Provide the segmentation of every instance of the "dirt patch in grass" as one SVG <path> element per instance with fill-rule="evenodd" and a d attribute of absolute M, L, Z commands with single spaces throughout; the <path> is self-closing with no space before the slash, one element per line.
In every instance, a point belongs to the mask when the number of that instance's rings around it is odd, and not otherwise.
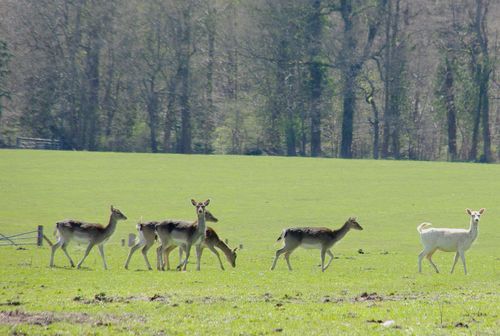
<path fill-rule="evenodd" d="M 125 321 L 129 321 L 133 320 L 142 323 L 146 322 L 145 318 L 141 316 L 133 314 L 126 314 L 118 316 L 112 315 L 105 315 L 101 317 L 97 317 L 84 313 L 65 313 L 43 312 L 31 313 L 18 310 L 13 311 L 0 311 L 0 324 L 29 324 L 45 326 L 49 325 L 53 323 L 62 322 L 82 324 L 90 324 L 98 326 L 117 324 Z"/>
<path fill-rule="evenodd" d="M 374 302 L 385 301 L 398 301 L 411 300 L 415 300 L 419 297 L 415 295 L 397 295 L 393 293 L 391 293 L 388 295 L 380 295 L 375 292 L 370 293 L 366 292 L 363 292 L 363 293 L 351 299 L 352 302 L 369 302 L 376 301 Z"/>

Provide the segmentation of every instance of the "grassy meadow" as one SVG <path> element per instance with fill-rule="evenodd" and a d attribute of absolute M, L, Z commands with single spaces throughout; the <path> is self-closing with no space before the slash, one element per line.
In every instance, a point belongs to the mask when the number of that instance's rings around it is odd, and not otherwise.
<path fill-rule="evenodd" d="M 120 334 L 141 335 L 258 335 L 277 334 L 292 335 L 381 334 L 412 335 L 496 335 L 500 329 L 500 165 L 266 157 L 166 155 L 13 150 L 0 150 L 0 234 L 11 234 L 32 230 L 42 224 L 51 240 L 55 221 L 71 218 L 107 224 L 110 203 L 120 209 L 129 219 L 118 223 L 118 229 L 105 246 L 109 271 L 104 270 L 97 249 L 93 250 L 80 270 L 72 269 L 61 250 L 56 253 L 56 268 L 48 268 L 50 251 L 46 244 L 42 247 L 0 247 L 0 334 L 24 335 Z M 242 244 L 234 270 L 224 259 L 226 271 L 220 270 L 215 256 L 205 249 L 200 273 L 195 271 L 195 256 L 191 259 L 187 272 L 147 271 L 141 252 L 134 254 L 129 271 L 122 268 L 129 249 L 119 242 L 133 231 L 138 220 L 196 219 L 190 199 L 212 199 L 208 208 L 220 221 L 212 226 L 233 247 Z M 417 256 L 422 246 L 415 227 L 426 220 L 438 227 L 468 228 L 467 208 L 487 208 L 479 225 L 479 237 L 466 255 L 469 274 L 465 276 L 460 260 L 453 275 L 449 273 L 454 253 L 437 252 L 433 258 L 442 272 L 436 275 L 425 259 L 422 275 L 417 273 Z M 290 258 L 294 270 L 290 272 L 281 258 L 274 272 L 269 270 L 276 249 L 281 246 L 275 240 L 286 226 L 341 226 L 349 216 L 356 216 L 365 230 L 350 232 L 333 250 L 335 258 L 327 272 L 320 272 L 319 250 L 297 250 Z M 82 257 L 85 246 L 72 243 L 67 250 L 76 262 Z M 156 255 L 153 248 L 148 257 L 153 264 Z M 391 327 L 382 326 L 387 320 L 395 320 Z"/>

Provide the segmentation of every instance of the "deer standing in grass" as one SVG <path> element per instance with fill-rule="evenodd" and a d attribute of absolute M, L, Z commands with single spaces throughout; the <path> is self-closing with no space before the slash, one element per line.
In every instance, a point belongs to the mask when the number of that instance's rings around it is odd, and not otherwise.
<path fill-rule="evenodd" d="M 104 244 L 114 232 L 118 221 L 121 220 L 126 220 L 127 218 L 120 210 L 111 206 L 111 213 L 108 225 L 105 227 L 100 224 L 95 224 L 71 219 L 57 222 L 56 229 L 58 240 L 52 247 L 50 263 L 50 267 L 54 267 L 54 256 L 56 251 L 60 246 L 70 262 L 72 268 L 75 266 L 73 261 L 69 255 L 66 248 L 71 240 L 75 240 L 81 242 L 88 243 L 85 253 L 83 257 L 78 264 L 76 268 L 80 268 L 86 258 L 93 247 L 97 245 L 104 264 L 104 269 L 107 269 L 107 266 L 104 253 Z"/>
<path fill-rule="evenodd" d="M 205 233 L 205 237 L 201 246 L 200 259 L 204 248 L 208 248 L 218 259 L 221 269 L 225 270 L 219 254 L 215 247 L 219 248 L 225 255 L 227 260 L 233 268 L 236 267 L 237 247 L 232 250 L 221 240 L 215 230 L 208 226 Z M 167 266 L 167 270 L 171 269 L 170 268 L 169 261 L 169 255 L 172 250 L 177 247 L 172 245 L 171 247 L 165 251 L 164 258 L 165 258 L 164 262 Z M 179 260 L 182 260 L 183 248 L 179 248 Z"/>
<path fill-rule="evenodd" d="M 187 264 L 189 259 L 191 248 L 194 245 L 196 249 L 197 261 L 197 270 L 200 270 L 201 246 L 204 240 L 206 228 L 205 213 L 205 208 L 209 205 L 210 201 L 198 202 L 192 199 L 190 203 L 195 207 L 197 215 L 197 224 L 182 222 L 165 221 L 156 225 L 156 232 L 160 242 L 160 245 L 157 249 L 157 266 L 158 270 L 164 270 L 163 253 L 174 246 L 178 246 L 184 250 L 186 254 L 185 258 L 178 266 L 178 270 L 186 270 Z"/>
<path fill-rule="evenodd" d="M 477 237 L 478 233 L 478 226 L 480 219 L 480 217 L 486 209 L 482 208 L 478 211 L 473 211 L 469 209 L 466 209 L 466 213 L 470 216 L 470 229 L 432 228 L 430 223 L 422 223 L 416 228 L 420 235 L 422 243 L 424 247 L 423 251 L 419 254 L 418 259 L 419 272 L 421 273 L 422 269 L 422 261 L 425 256 L 438 274 L 439 270 L 432 260 L 433 254 L 438 250 L 449 252 L 455 252 L 454 262 L 451 271 L 452 274 L 459 257 L 461 258 L 463 265 L 465 275 L 467 272 L 465 258 L 465 253 L 471 246 Z"/>
<path fill-rule="evenodd" d="M 283 239 L 284 241 L 284 247 L 276 251 L 276 254 L 271 269 L 273 271 L 280 255 L 284 254 L 290 272 L 292 269 L 289 258 L 293 251 L 300 246 L 307 249 L 321 249 L 321 268 L 323 273 L 328 268 L 333 259 L 333 255 L 331 251 L 332 246 L 344 237 L 350 229 L 363 230 L 363 229 L 356 220 L 356 218 L 349 218 L 341 228 L 337 230 L 332 230 L 325 227 L 313 227 L 291 228 L 284 229 L 276 241 Z M 325 257 L 325 253 L 331 258 L 326 265 L 324 265 Z"/>
<path fill-rule="evenodd" d="M 155 221 L 137 224 L 139 239 L 135 245 L 131 248 L 124 267 L 127 269 L 132 255 L 141 247 L 143 246 L 142 251 L 146 264 L 149 270 L 153 270 L 148 259 L 147 254 L 157 238 L 156 231 L 156 225 L 161 222 Z M 222 250 L 230 264 L 235 268 L 236 253 L 236 249 L 232 250 L 222 241 L 221 241 L 213 228 L 207 227 L 202 248 L 207 248 L 217 256 L 222 270 L 224 270 L 224 267 L 220 258 L 219 254 L 215 248 L 216 247 Z M 172 244 L 164 253 L 164 257 L 166 261 L 167 269 L 170 269 L 168 254 L 178 246 Z M 217 222 L 218 220 L 212 213 L 205 209 L 205 219 L 209 222 Z M 198 221 L 190 222 L 185 221 L 186 224 L 193 224 L 197 225 Z M 179 249 L 180 261 L 182 257 L 182 249 Z M 166 220 L 173 222 L 180 222 L 182 221 Z"/>

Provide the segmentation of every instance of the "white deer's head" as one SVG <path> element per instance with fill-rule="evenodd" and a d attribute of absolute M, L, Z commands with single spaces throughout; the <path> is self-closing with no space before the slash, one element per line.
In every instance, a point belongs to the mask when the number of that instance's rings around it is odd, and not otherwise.
<path fill-rule="evenodd" d="M 471 210 L 467 208 L 466 210 L 467 214 L 471 216 L 471 220 L 475 223 L 479 223 L 480 217 L 486 209 L 482 208 L 478 211 Z"/>

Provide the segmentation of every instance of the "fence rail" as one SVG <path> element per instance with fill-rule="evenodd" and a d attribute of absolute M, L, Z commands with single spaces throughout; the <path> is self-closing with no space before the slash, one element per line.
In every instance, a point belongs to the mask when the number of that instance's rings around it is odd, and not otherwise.
<path fill-rule="evenodd" d="M 21 137 L 17 137 L 16 142 L 16 147 L 22 149 L 45 149 L 60 150 L 62 146 L 61 145 L 61 141 L 57 140 L 49 139 L 37 138 Z"/>
<path fill-rule="evenodd" d="M 12 246 L 33 245 L 42 246 L 44 238 L 51 246 L 52 244 L 48 238 L 44 235 L 43 230 L 43 226 L 39 225 L 36 230 L 10 235 L 5 235 L 0 232 L 0 246 Z"/>

